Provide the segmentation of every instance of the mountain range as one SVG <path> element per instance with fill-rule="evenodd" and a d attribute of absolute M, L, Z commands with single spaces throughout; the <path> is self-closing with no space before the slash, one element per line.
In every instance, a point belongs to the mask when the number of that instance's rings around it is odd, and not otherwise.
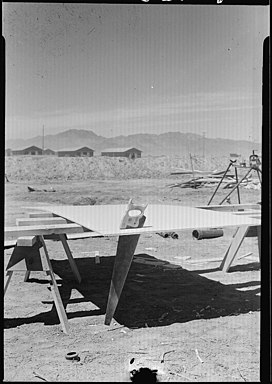
<path fill-rule="evenodd" d="M 261 151 L 261 144 L 248 141 L 226 139 L 220 138 L 205 138 L 200 135 L 192 133 L 170 132 L 159 134 L 148 134 L 142 133 L 125 136 L 124 135 L 108 138 L 95 134 L 92 130 L 74 129 L 70 129 L 54 135 L 37 136 L 29 139 L 20 139 L 6 140 L 5 148 L 18 149 L 23 149 L 33 145 L 42 148 L 44 142 L 44 149 L 49 148 L 53 150 L 77 149 L 86 146 L 94 150 L 94 155 L 99 155 L 101 151 L 107 148 L 118 148 L 122 147 L 127 148 L 134 147 L 142 151 L 142 156 L 150 156 L 169 155 L 182 156 L 190 153 L 195 155 L 216 156 L 229 156 L 232 152 L 247 158 L 252 154 L 252 150 Z"/>

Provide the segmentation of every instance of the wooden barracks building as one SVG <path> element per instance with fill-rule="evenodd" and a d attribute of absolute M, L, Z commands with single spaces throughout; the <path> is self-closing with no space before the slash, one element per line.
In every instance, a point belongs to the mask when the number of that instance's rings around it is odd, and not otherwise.
<path fill-rule="evenodd" d="M 61 157 L 92 157 L 94 153 L 94 150 L 87 147 L 81 147 L 83 148 L 75 149 L 71 149 L 61 150 L 57 152 L 58 156 Z"/>
<path fill-rule="evenodd" d="M 36 146 L 31 146 L 24 149 L 18 150 L 12 150 L 10 149 L 6 150 L 6 155 L 10 156 L 13 155 L 35 155 L 54 155 L 56 154 L 55 151 L 54 151 L 50 149 L 46 149 L 44 150 Z"/>
<path fill-rule="evenodd" d="M 109 148 L 104 150 L 101 153 L 102 156 L 117 157 L 126 157 L 130 159 L 142 158 L 141 157 L 141 153 L 143 152 L 135 148 Z"/>
<path fill-rule="evenodd" d="M 10 148 L 6 149 L 5 154 L 6 156 L 17 155 L 49 155 L 53 156 L 55 155 L 59 157 L 94 157 L 94 150 L 88 147 L 84 147 L 77 149 L 63 149 L 58 151 L 54 151 L 50 149 L 46 149 L 44 150 L 36 146 L 31 146 L 24 149 L 18 150 L 11 150 Z M 101 152 L 101 156 L 118 157 L 125 157 L 131 159 L 141 158 L 142 151 L 133 147 L 128 148 L 111 148 L 105 149 Z"/>
<path fill-rule="evenodd" d="M 40 148 L 36 146 L 31 146 L 21 150 L 12 150 L 12 155 L 41 155 L 43 154 L 43 150 Z"/>

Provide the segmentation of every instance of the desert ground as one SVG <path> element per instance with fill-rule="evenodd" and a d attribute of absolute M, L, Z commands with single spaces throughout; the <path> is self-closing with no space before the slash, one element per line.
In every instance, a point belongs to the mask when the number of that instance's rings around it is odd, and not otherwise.
<path fill-rule="evenodd" d="M 53 302 L 46 274 L 42 272 L 32 272 L 28 282 L 24 282 L 24 273 L 18 272 L 13 275 L 4 299 L 4 381 L 99 382 L 129 382 L 129 371 L 134 367 L 145 367 L 158 370 L 159 381 L 180 382 L 251 382 L 260 380 L 260 266 L 258 254 L 257 238 L 251 237 L 245 239 L 233 264 L 227 274 L 218 269 L 221 261 L 236 228 L 228 227 L 221 238 L 201 240 L 192 239 L 192 231 L 179 231 L 178 239 L 164 238 L 156 234 L 142 234 L 113 320 L 110 326 L 103 325 L 111 276 L 118 238 L 110 237 L 68 241 L 82 278 L 82 284 L 75 282 L 68 262 L 60 243 L 55 241 L 46 241 L 71 329 L 68 335 L 63 333 Z M 176 167 L 187 166 L 182 159 L 157 158 L 153 161 L 140 159 L 130 162 L 122 159 L 59 159 L 11 157 L 6 159 L 5 170 L 9 181 L 5 183 L 5 226 L 14 226 L 18 217 L 26 217 L 27 207 L 49 204 L 87 205 L 91 204 L 126 204 L 131 197 L 140 202 L 195 206 L 207 204 L 215 187 L 191 188 L 168 188 L 173 182 L 187 179 L 191 176 L 170 176 L 170 170 Z M 261 190 L 240 188 L 241 203 L 256 203 L 261 201 Z M 214 169 L 220 166 L 226 168 L 228 164 L 227 159 L 218 159 L 208 163 L 198 163 L 196 169 Z M 220 189 L 213 203 L 217 205 L 229 190 Z M 72 351 L 78 352 L 79 360 L 66 360 L 65 355 Z M 13 249 L 5 249 L 5 266 Z M 99 251 L 100 264 L 95 264 L 94 251 Z M 233 204 L 237 203 L 237 194 L 233 193 L 231 199 Z M 28 186 L 38 190 L 29 193 Z M 248 257 L 240 257 L 251 252 Z"/>

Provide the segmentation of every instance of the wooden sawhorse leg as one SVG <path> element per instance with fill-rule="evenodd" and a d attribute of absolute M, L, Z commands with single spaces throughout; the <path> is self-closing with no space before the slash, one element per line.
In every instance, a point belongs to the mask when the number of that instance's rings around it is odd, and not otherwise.
<path fill-rule="evenodd" d="M 30 271 L 26 271 L 25 273 L 24 282 L 27 282 L 30 276 Z"/>
<path fill-rule="evenodd" d="M 81 279 L 82 280 L 79 272 L 75 261 L 73 258 L 72 253 L 69 247 L 68 243 L 66 239 L 66 235 L 64 234 L 60 234 L 59 237 L 61 241 L 63 246 L 69 262 L 74 275 L 79 284 L 81 283 Z"/>
<path fill-rule="evenodd" d="M 57 284 L 51 263 L 47 249 L 45 243 L 43 236 L 39 236 L 39 240 L 41 241 L 42 245 L 42 247 L 40 251 L 41 257 L 47 269 L 46 273 L 50 276 L 51 280 L 50 279 L 51 291 L 53 297 L 57 312 L 63 329 L 64 333 L 68 334 L 68 321 L 67 317 L 62 301 Z"/>
<path fill-rule="evenodd" d="M 249 228 L 249 226 L 247 225 L 243 225 L 238 228 L 238 229 L 235 234 L 229 247 L 226 252 L 223 260 L 220 266 L 220 269 L 224 272 L 228 272 L 229 269 L 244 239 Z"/>
<path fill-rule="evenodd" d="M 6 277 L 7 277 L 5 282 L 4 289 L 4 296 L 6 292 L 12 276 L 13 275 L 13 271 L 6 271 Z"/>

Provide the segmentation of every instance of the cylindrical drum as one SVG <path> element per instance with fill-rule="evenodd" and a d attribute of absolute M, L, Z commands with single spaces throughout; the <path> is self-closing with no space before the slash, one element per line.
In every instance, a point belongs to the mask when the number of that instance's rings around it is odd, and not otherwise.
<path fill-rule="evenodd" d="M 198 240 L 205 239 L 215 238 L 223 236 L 223 229 L 221 228 L 206 228 L 208 229 L 203 229 L 195 230 L 192 232 L 192 236 Z"/>

